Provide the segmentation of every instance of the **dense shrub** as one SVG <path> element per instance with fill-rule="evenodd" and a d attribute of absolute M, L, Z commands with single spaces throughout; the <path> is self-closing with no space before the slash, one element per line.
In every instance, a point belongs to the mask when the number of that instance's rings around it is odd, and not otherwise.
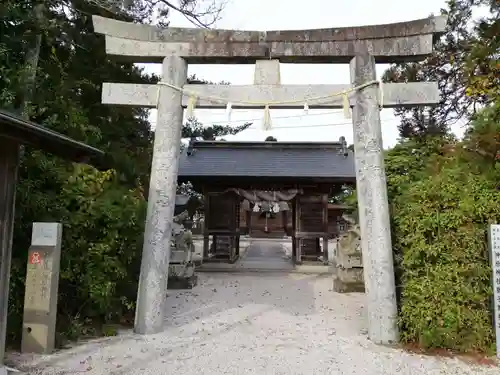
<path fill-rule="evenodd" d="M 140 263 L 144 222 L 145 202 L 140 191 L 134 189 L 130 190 L 117 183 L 114 171 L 99 172 L 89 167 L 79 166 L 78 171 L 71 177 L 63 188 L 61 196 L 66 212 L 63 219 L 65 230 L 64 241 L 72 251 L 62 258 L 62 271 L 60 277 L 62 284 L 59 295 L 61 312 L 75 313 L 74 298 L 85 304 L 77 304 L 78 310 L 88 317 L 102 316 L 106 319 L 113 319 L 129 310 L 135 302 Z"/>
<path fill-rule="evenodd" d="M 433 173 L 414 183 L 393 201 L 394 247 L 402 256 L 400 266 L 402 270 L 402 293 L 400 317 L 404 341 L 416 342 L 425 347 L 440 347 L 461 350 L 486 350 L 492 341 L 492 326 L 490 305 L 491 287 L 490 281 L 491 269 L 489 264 L 486 233 L 487 223 L 491 221 L 496 222 L 500 221 L 500 193 L 493 182 L 454 162 L 446 162 Z"/>
<path fill-rule="evenodd" d="M 400 321 L 403 341 L 417 343 L 424 347 L 435 347 L 466 351 L 474 350 L 487 351 L 493 342 L 491 294 L 491 270 L 487 245 L 487 224 L 500 222 L 499 163 L 495 156 L 500 144 L 494 142 L 500 131 L 500 106 L 496 104 L 481 111 L 470 125 L 465 139 L 459 143 L 447 138 L 428 140 L 423 144 L 402 143 L 389 152 L 387 159 L 388 187 L 391 204 L 393 241 L 396 263 L 396 275 L 399 285 Z"/>
<path fill-rule="evenodd" d="M 100 172 L 88 166 L 65 164 L 68 169 L 67 179 L 55 181 L 59 188 L 59 194 L 54 194 L 49 201 L 46 191 L 37 195 L 27 183 L 36 183 L 43 185 L 43 178 L 21 181 L 18 200 L 20 204 L 19 214 L 26 218 L 35 204 L 34 199 L 40 205 L 34 214 L 38 221 L 58 221 L 63 223 L 63 237 L 58 306 L 58 334 L 64 338 L 73 339 L 84 334 L 97 334 L 105 322 L 121 322 L 127 318 L 133 318 L 139 272 L 145 209 L 145 201 L 141 191 L 137 189 L 126 189 L 113 171 Z M 12 271 L 10 298 L 9 332 L 10 342 L 18 341 L 21 330 L 24 284 L 27 251 L 32 223 L 25 223 L 17 228 Z M 59 163 L 51 158 L 47 158 L 52 171 L 57 164 L 62 167 L 53 172 L 61 176 L 64 163 Z M 40 169 L 45 163 L 38 157 L 37 165 Z M 46 207 L 45 215 L 39 214 Z"/>
<path fill-rule="evenodd" d="M 442 348 L 460 351 L 489 351 L 493 344 L 491 269 L 487 245 L 487 233 L 488 223 L 500 223 L 500 102 L 484 108 L 474 117 L 463 140 L 459 142 L 450 135 L 403 140 L 386 152 L 385 163 L 391 214 L 391 225 L 402 341 L 426 348 Z M 356 204 L 356 191 L 352 195 L 344 199 L 345 203 Z"/>

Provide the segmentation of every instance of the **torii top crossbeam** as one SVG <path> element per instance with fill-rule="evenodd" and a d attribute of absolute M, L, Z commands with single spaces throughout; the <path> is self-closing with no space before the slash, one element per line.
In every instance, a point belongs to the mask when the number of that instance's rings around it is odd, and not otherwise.
<path fill-rule="evenodd" d="M 230 64 L 253 63 L 258 59 L 269 58 L 276 59 L 284 63 L 348 63 L 357 53 L 367 51 L 373 55 L 377 63 L 388 63 L 406 61 L 419 61 L 431 54 L 434 38 L 444 32 L 446 24 L 446 17 L 433 17 L 413 21 L 380 25 L 319 29 L 276 31 L 254 31 L 212 30 L 189 28 L 159 28 L 151 25 L 133 24 L 93 15 L 94 32 L 106 35 L 106 53 L 121 59 L 141 63 L 160 63 L 166 55 L 175 55 L 185 58 L 188 63 L 226 63 Z"/>

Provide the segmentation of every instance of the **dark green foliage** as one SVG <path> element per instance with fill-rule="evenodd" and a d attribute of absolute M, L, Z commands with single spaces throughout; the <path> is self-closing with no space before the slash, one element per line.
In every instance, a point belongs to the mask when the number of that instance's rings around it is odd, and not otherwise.
<path fill-rule="evenodd" d="M 253 123 L 246 123 L 242 125 L 233 127 L 229 126 L 217 125 L 213 125 L 209 127 L 204 127 L 197 119 L 193 118 L 188 121 L 185 125 L 182 130 L 182 138 L 201 138 L 204 140 L 215 140 L 219 137 L 226 135 L 233 135 L 238 133 L 248 128 Z"/>
<path fill-rule="evenodd" d="M 144 110 L 100 105 L 101 82 L 155 82 L 157 77 L 148 76 L 130 64 L 117 63 L 106 57 L 103 39 L 93 33 L 90 14 L 112 15 L 84 0 L 5 0 L 0 3 L 0 108 L 23 108 L 30 118 L 65 134 L 105 150 L 113 166 L 112 170 L 101 173 L 90 167 L 75 165 L 28 148 L 24 149 L 18 189 L 10 300 L 9 337 L 12 343 L 20 338 L 26 260 L 32 221 L 61 221 L 64 225 L 64 239 L 61 266 L 58 330 L 64 337 L 73 338 L 89 333 L 114 334 L 114 323 L 130 322 L 133 317 L 138 278 L 153 136 Z M 393 67 L 385 78 L 392 81 L 439 80 L 444 103 L 433 110 L 409 109 L 398 114 L 410 116 L 400 124 L 402 142 L 386 154 L 388 190 L 391 205 L 393 238 L 400 297 L 400 322 L 404 341 L 418 343 L 425 347 L 440 347 L 465 351 L 474 350 L 487 351 L 492 342 L 490 269 L 486 249 L 486 229 L 489 222 L 500 222 L 500 137 L 500 111 L 498 93 L 498 32 L 498 8 L 492 0 L 450 0 L 447 11 L 451 16 L 447 34 L 437 46 L 437 53 L 422 64 L 407 64 Z M 249 124 L 236 128 L 217 126 L 206 129 L 194 119 L 183 128 L 183 137 L 213 139 L 244 130 Z M 493 14 L 477 25 L 475 33 L 464 28 L 470 17 L 470 6 L 477 3 L 490 3 Z M 464 141 L 458 142 L 447 133 L 447 125 L 457 117 L 474 117 Z M 31 89 L 28 59 L 37 41 L 41 43 L 34 84 Z M 347 187 L 331 200 L 355 202 L 356 192 Z M 33 17 L 36 4 L 45 4 L 42 18 Z M 488 107 L 475 115 L 471 109 L 477 103 L 488 103 Z M 196 196 L 187 183 L 180 190 Z M 133 21 L 149 16 L 139 11 Z"/>
<path fill-rule="evenodd" d="M 500 223 L 500 161 L 497 157 L 500 147 L 498 140 L 500 133 L 500 104 L 497 99 L 496 104 L 485 108 L 476 115 L 470 125 L 464 140 L 459 142 L 449 136 L 404 141 L 386 153 L 385 161 L 391 214 L 391 224 L 401 328 L 403 342 L 415 344 L 425 348 L 442 348 L 465 352 L 470 351 L 490 352 L 493 344 L 491 270 L 487 245 L 487 229 L 489 223 Z M 356 191 L 341 199 L 354 206 L 356 202 Z"/>
<path fill-rule="evenodd" d="M 126 322 L 132 318 L 136 295 L 145 208 L 145 201 L 140 188 L 129 189 L 121 183 L 114 171 L 99 172 L 91 167 L 75 165 L 65 171 L 54 169 L 55 164 L 47 164 L 48 178 L 64 175 L 67 179 L 57 181 L 57 190 L 45 185 L 42 179 L 24 179 L 18 190 L 18 206 L 11 282 L 9 327 L 11 340 L 19 339 L 22 310 L 26 261 L 32 220 L 25 220 L 34 216 L 40 221 L 60 221 L 64 224 L 58 308 L 58 331 L 68 338 L 75 338 L 83 334 L 96 334 L 95 330 L 89 330 L 87 322 L 99 329 L 101 322 Z"/>
<path fill-rule="evenodd" d="M 17 192 L 9 312 L 9 336 L 11 344 L 20 338 L 27 251 L 31 234 L 31 226 L 33 221 L 57 221 L 63 223 L 63 245 L 59 291 L 59 331 L 64 335 L 72 337 L 89 332 L 82 329 L 90 321 L 98 328 L 100 323 L 133 316 L 134 305 L 142 239 L 145 201 L 142 192 L 147 185 L 151 151 L 152 134 L 147 121 L 147 112 L 141 109 L 111 107 L 99 104 L 101 85 L 103 81 L 138 82 L 152 80 L 130 64 L 118 64 L 107 58 L 102 38 L 93 33 L 90 15 L 96 10 L 83 1 L 66 3 L 65 13 L 61 13 L 59 1 L 44 1 L 43 18 L 33 19 L 34 1 L 6 1 L 0 8 L 0 67 L 0 107 L 14 109 L 22 107 L 30 118 L 62 133 L 105 150 L 111 163 L 116 169 L 106 172 L 99 172 L 92 168 L 75 165 L 29 148 L 24 148 Z M 28 58 L 33 51 L 31 42 L 38 37 L 41 41 L 32 94 L 26 92 Z"/>
<path fill-rule="evenodd" d="M 400 135 L 403 139 L 416 138 L 422 139 L 447 134 L 451 125 L 468 119 L 483 104 L 492 100 L 491 96 L 499 93 L 498 85 L 499 67 L 500 28 L 498 3 L 490 0 L 446 0 L 446 9 L 441 10 L 448 18 L 446 33 L 435 43 L 434 54 L 422 62 L 394 64 L 384 73 L 383 81 L 397 82 L 434 81 L 438 83 L 441 95 L 440 105 L 435 107 L 399 108 L 394 111 L 401 119 L 398 127 Z M 491 14 L 479 22 L 472 17 L 479 7 L 491 7 Z"/>
<path fill-rule="evenodd" d="M 493 343 L 491 299 L 491 269 L 488 257 L 486 236 L 488 223 L 500 223 L 500 102 L 498 94 L 498 38 L 492 37 L 498 29 L 498 6 L 488 0 L 449 0 L 443 13 L 449 16 L 447 31 L 437 45 L 435 54 L 420 64 L 401 64 L 393 66 L 385 75 L 385 80 L 402 82 L 435 80 L 439 83 L 443 103 L 435 108 L 403 109 L 395 112 L 401 116 L 400 133 L 402 141 L 386 155 L 388 191 L 391 207 L 392 231 L 400 312 L 400 322 L 403 340 L 428 348 L 443 348 L 461 351 L 489 351 Z M 458 120 L 470 120 L 464 139 L 459 142 L 449 135 L 448 125 Z M 490 6 L 490 14 L 470 26 L 474 7 L 483 5 Z M 481 111 L 479 104 L 487 105 Z"/>
<path fill-rule="evenodd" d="M 27 147 L 23 153 L 17 192 L 9 307 L 9 338 L 12 345 L 20 340 L 27 252 L 30 243 L 32 223 L 36 221 L 55 221 L 63 223 L 63 241 L 59 289 L 58 328 L 61 338 L 75 338 L 83 334 L 109 334 L 109 329 L 102 329 L 102 323 L 129 323 L 133 320 L 142 246 L 142 238 L 152 150 L 153 133 L 150 128 L 147 111 L 139 108 L 109 106 L 100 104 L 102 82 L 156 82 L 157 77 L 149 76 L 131 64 L 117 63 L 106 56 L 104 38 L 93 33 L 91 14 L 98 14 L 109 17 L 118 17 L 84 0 L 61 1 L 57 0 L 7 0 L 0 3 L 0 108 L 16 109 L 23 108 L 30 119 L 79 140 L 104 150 L 113 169 L 101 173 L 89 166 L 75 165 Z M 207 129 L 198 124 L 189 124 L 183 131 L 184 136 L 214 137 L 237 132 L 245 128 L 216 127 Z M 28 61 L 37 40 L 41 43 L 35 75 L 28 75 Z M 33 15 L 36 4 L 43 5 L 42 17 L 36 19 Z M 26 92 L 27 83 L 34 78 L 33 90 Z M 133 19 L 139 22 L 143 14 Z"/>
<path fill-rule="evenodd" d="M 496 188 L 495 182 L 483 175 L 477 174 L 454 161 L 437 160 L 444 165 L 428 166 L 433 171 L 414 182 L 392 202 L 394 247 L 400 261 L 398 265 L 402 274 L 401 321 L 404 341 L 416 342 L 425 347 L 451 348 L 463 351 L 474 350 L 487 350 L 492 340 L 492 330 L 490 304 L 491 288 L 491 269 L 489 265 L 486 232 L 488 222 L 500 222 L 500 193 Z"/>
<path fill-rule="evenodd" d="M 498 175 L 499 163 L 494 161 L 490 143 L 480 143 L 479 139 L 493 139 L 500 131 L 499 122 L 491 122 L 495 117 L 492 112 L 500 113 L 500 107 L 483 109 L 469 128 L 468 137 L 462 142 L 455 142 L 451 139 L 437 139 L 421 144 L 409 142 L 402 144 L 389 151 L 386 159 L 392 219 L 393 241 L 398 279 L 400 286 L 400 319 L 403 341 L 417 343 L 422 347 L 444 348 L 462 351 L 488 351 L 493 341 L 491 299 L 491 268 L 489 262 L 487 244 L 487 224 L 500 222 L 500 195 Z"/>

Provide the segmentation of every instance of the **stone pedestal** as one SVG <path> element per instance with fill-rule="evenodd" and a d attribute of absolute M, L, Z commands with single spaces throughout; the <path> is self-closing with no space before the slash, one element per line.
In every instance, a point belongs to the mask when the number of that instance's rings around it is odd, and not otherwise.
<path fill-rule="evenodd" d="M 193 258 L 193 262 L 198 266 L 200 266 L 203 262 L 203 239 L 200 240 L 193 240 L 194 251 Z"/>
<path fill-rule="evenodd" d="M 364 292 L 365 290 L 362 259 L 361 240 L 359 233 L 359 229 L 356 226 L 345 234 L 341 236 L 337 243 L 336 255 L 335 259 L 336 267 L 333 284 L 333 288 L 335 292 L 343 293 L 356 292 Z"/>
<path fill-rule="evenodd" d="M 336 238 L 334 239 L 329 239 L 328 242 L 328 250 L 329 248 L 328 255 L 328 261 L 330 265 L 335 266 L 337 257 L 337 255 L 338 239 Z"/>

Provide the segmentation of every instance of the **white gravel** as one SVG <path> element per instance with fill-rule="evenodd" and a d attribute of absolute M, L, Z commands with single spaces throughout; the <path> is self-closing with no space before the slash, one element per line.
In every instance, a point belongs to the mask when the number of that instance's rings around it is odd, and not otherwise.
<path fill-rule="evenodd" d="M 498 374 L 498 368 L 473 366 L 456 359 L 447 359 L 408 354 L 400 350 L 373 345 L 367 340 L 363 294 L 338 294 L 331 291 L 331 277 L 312 275 L 288 274 L 201 274 L 198 286 L 191 291 L 170 291 L 168 314 L 164 332 L 146 338 L 126 332 L 117 337 L 93 341 L 49 356 L 12 355 L 10 359 L 20 368 L 31 374 L 58 375 L 68 374 L 161 375 L 167 374 L 186 375 L 254 374 L 258 375 L 299 374 L 309 375 L 318 374 L 366 375 L 415 374 Z"/>

